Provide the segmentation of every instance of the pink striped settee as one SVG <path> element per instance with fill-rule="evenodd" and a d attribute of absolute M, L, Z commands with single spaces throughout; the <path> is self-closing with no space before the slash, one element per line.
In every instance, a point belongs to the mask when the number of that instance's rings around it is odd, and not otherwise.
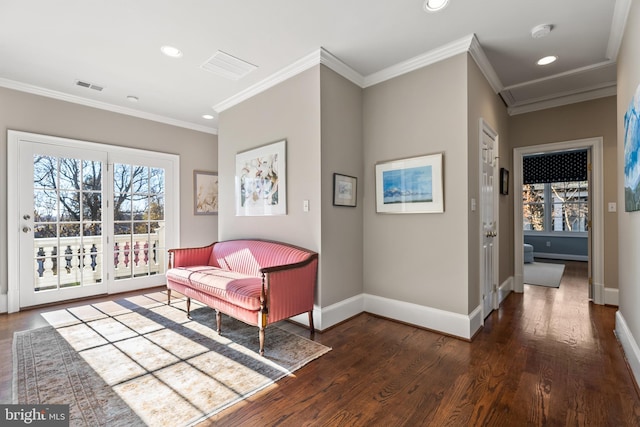
<path fill-rule="evenodd" d="M 169 305 L 172 289 L 187 297 L 187 315 L 190 316 L 190 303 L 192 298 L 211 307 L 216 310 L 217 330 L 221 331 L 221 312 L 259 328 L 260 355 L 264 354 L 265 327 L 269 324 L 308 312 L 310 331 L 314 332 L 312 313 L 317 276 L 318 257 L 317 253 L 281 242 L 251 239 L 242 239 L 217 242 L 205 247 L 169 249 L 169 268 L 166 275 Z"/>

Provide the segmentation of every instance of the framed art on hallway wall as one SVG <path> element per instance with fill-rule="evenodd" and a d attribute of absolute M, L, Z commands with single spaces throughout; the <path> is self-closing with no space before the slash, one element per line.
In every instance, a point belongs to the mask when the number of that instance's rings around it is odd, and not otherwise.
<path fill-rule="evenodd" d="M 443 153 L 434 154 L 377 163 L 375 167 L 376 187 L 376 212 L 381 213 L 439 213 L 444 212 L 443 193 Z"/>
<path fill-rule="evenodd" d="M 193 174 L 194 186 L 194 215 L 216 215 L 218 212 L 218 172 L 211 172 L 194 170 Z"/>
<path fill-rule="evenodd" d="M 235 189 L 236 216 L 257 216 L 286 215 L 286 139 L 277 142 L 236 154 Z"/>

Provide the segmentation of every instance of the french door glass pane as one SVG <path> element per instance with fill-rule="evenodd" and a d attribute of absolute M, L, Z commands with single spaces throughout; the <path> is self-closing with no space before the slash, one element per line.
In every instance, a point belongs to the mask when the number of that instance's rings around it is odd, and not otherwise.
<path fill-rule="evenodd" d="M 34 255 L 34 292 L 73 287 L 87 286 L 102 282 L 102 163 L 98 161 L 87 161 L 79 159 L 37 155 L 33 155 L 34 229 L 33 251 Z"/>
<path fill-rule="evenodd" d="M 114 164 L 114 226 L 115 238 L 113 255 L 116 279 L 121 279 L 161 274 L 165 272 L 164 257 L 160 255 L 166 251 L 164 229 L 165 171 L 161 168 L 152 168 L 138 165 Z"/>

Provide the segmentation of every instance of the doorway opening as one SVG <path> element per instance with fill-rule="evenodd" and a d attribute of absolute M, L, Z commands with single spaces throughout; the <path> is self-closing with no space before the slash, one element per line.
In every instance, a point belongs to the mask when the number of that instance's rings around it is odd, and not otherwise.
<path fill-rule="evenodd" d="M 604 304 L 603 270 L 604 266 L 603 242 L 604 242 L 602 209 L 603 205 L 603 195 L 602 137 L 518 148 L 514 149 L 514 187 L 524 195 L 514 199 L 514 272 L 514 292 L 524 292 L 524 261 L 531 261 L 535 251 L 536 256 L 552 259 L 562 258 L 575 261 L 586 261 L 589 287 L 589 299 L 598 304 Z M 531 184 L 531 177 L 524 177 L 526 159 L 552 155 L 562 156 L 568 154 L 581 157 L 586 165 L 587 177 L 582 172 L 568 179 L 565 175 L 556 180 L 553 176 L 547 177 L 548 182 Z M 554 246 L 574 245 L 573 254 L 565 255 L 554 253 Z M 555 160 L 567 160 L 558 156 Z"/>

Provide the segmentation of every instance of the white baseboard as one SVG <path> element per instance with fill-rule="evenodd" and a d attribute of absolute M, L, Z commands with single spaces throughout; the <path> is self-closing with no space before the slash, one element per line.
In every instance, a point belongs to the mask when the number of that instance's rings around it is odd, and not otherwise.
<path fill-rule="evenodd" d="M 364 293 L 323 308 L 314 305 L 314 311 L 313 316 L 315 329 L 322 330 L 326 329 L 361 313 L 364 311 Z M 294 322 L 308 326 L 308 314 L 302 314 L 291 318 Z"/>
<path fill-rule="evenodd" d="M 618 339 L 622 346 L 627 360 L 635 378 L 636 384 L 640 384 L 640 349 L 636 341 L 628 327 L 620 311 L 616 311 L 616 321 L 615 332 Z"/>
<path fill-rule="evenodd" d="M 619 290 L 614 288 L 604 288 L 604 304 L 609 305 L 615 306 L 619 306 Z"/>
<path fill-rule="evenodd" d="M 8 311 L 8 298 L 7 294 L 0 294 L 0 313 L 7 313 Z"/>
<path fill-rule="evenodd" d="M 574 261 L 588 261 L 588 256 L 586 255 L 559 254 L 552 253 L 537 252 L 533 252 L 534 258 L 549 259 L 563 260 Z"/>
<path fill-rule="evenodd" d="M 509 278 L 502 283 L 498 289 L 498 305 L 500 305 L 513 290 L 513 286 L 514 280 L 513 276 L 510 276 Z"/>
<path fill-rule="evenodd" d="M 471 339 L 482 323 L 481 314 L 481 307 L 476 308 L 470 315 L 465 315 L 428 307 L 406 302 L 394 300 L 368 294 L 364 294 L 364 310 L 370 313 L 415 325 L 423 328 L 466 339 Z"/>
<path fill-rule="evenodd" d="M 384 317 L 414 325 L 438 332 L 470 340 L 476 332 L 482 327 L 482 310 L 480 305 L 469 316 L 410 303 L 367 294 L 361 294 L 324 308 L 314 307 L 314 325 L 317 330 L 323 330 L 342 322 L 363 312 L 367 312 Z M 308 326 L 308 314 L 301 314 L 290 319 L 294 322 Z"/>

